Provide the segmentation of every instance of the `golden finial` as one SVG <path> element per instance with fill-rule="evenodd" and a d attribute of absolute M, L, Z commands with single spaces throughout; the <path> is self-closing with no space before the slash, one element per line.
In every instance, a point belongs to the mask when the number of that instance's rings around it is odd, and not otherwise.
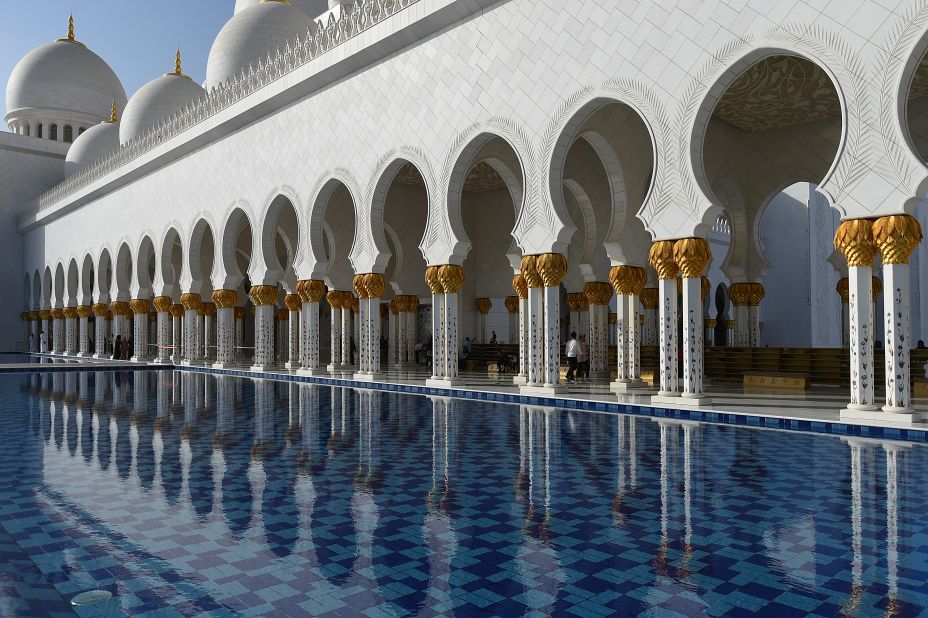
<path fill-rule="evenodd" d="M 66 42 L 75 44 L 82 45 L 79 41 L 76 40 L 75 35 L 74 18 L 72 13 L 69 17 L 69 21 L 67 37 L 62 39 L 58 39 L 59 42 Z"/>
<path fill-rule="evenodd" d="M 111 111 L 111 115 L 109 121 L 104 121 L 111 124 L 115 124 L 119 122 L 118 114 L 117 109 L 116 100 L 114 99 L 112 103 Z"/>
<path fill-rule="evenodd" d="M 189 77 L 183 74 L 182 69 L 181 52 L 179 47 L 177 48 L 175 59 L 175 67 L 173 72 L 167 73 L 164 75 L 169 76 L 174 76 L 183 77 L 187 79 L 191 79 Z"/>

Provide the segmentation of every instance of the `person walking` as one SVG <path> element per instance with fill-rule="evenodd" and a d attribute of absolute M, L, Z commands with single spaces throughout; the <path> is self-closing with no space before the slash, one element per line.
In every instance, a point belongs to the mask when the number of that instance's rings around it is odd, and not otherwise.
<path fill-rule="evenodd" d="M 589 381 L 590 372 L 589 374 L 590 360 L 584 334 L 580 334 L 578 340 L 578 349 L 577 362 L 578 366 L 577 377 L 577 381 Z"/>
<path fill-rule="evenodd" d="M 579 349 L 579 345 L 577 340 L 577 336 L 575 332 L 571 332 L 570 337 L 566 344 L 566 353 L 568 364 L 568 369 L 565 378 L 568 383 L 575 383 L 575 374 L 577 367 L 577 358 Z"/>
<path fill-rule="evenodd" d="M 28 344 L 28 349 L 30 353 L 36 352 L 35 347 L 35 339 L 34 335 L 30 332 Z"/>
<path fill-rule="evenodd" d="M 43 354 L 48 352 L 48 336 L 44 330 L 40 332 L 39 341 L 40 339 L 40 350 Z"/>
<path fill-rule="evenodd" d="M 117 335 L 114 342 L 113 347 L 113 351 L 112 360 L 119 360 L 121 356 L 122 339 L 121 335 Z"/>

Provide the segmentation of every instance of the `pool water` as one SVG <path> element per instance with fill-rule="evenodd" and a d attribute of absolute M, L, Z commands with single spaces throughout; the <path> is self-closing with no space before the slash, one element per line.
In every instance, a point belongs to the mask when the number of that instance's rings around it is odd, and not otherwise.
<path fill-rule="evenodd" d="M 504 615 L 702 615 L 833 616 L 920 615 L 928 604 L 928 451 L 922 445 L 604 414 L 217 376 L 186 371 L 95 372 L 0 375 L 0 430 L 7 444 L 0 451 L 0 615 L 68 615 L 70 598 L 93 589 L 111 592 L 110 615 Z"/>

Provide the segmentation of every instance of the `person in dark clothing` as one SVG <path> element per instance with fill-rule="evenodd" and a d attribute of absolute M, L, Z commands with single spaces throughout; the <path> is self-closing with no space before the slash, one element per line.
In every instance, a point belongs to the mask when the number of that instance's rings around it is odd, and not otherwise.
<path fill-rule="evenodd" d="M 112 359 L 117 360 L 121 358 L 122 339 L 121 335 L 117 335 L 114 343 Z"/>

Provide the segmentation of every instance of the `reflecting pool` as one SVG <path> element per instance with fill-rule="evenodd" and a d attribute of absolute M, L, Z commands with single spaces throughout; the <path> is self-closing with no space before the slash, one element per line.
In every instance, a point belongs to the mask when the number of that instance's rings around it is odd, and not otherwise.
<path fill-rule="evenodd" d="M 70 598 L 92 589 L 110 591 L 113 615 L 169 611 L 166 615 L 341 615 L 611 615 L 704 615 L 835 616 L 918 615 L 928 603 L 928 449 L 916 444 L 532 407 L 220 376 L 186 371 L 93 372 L 0 374 L 0 615 L 68 615 Z"/>

